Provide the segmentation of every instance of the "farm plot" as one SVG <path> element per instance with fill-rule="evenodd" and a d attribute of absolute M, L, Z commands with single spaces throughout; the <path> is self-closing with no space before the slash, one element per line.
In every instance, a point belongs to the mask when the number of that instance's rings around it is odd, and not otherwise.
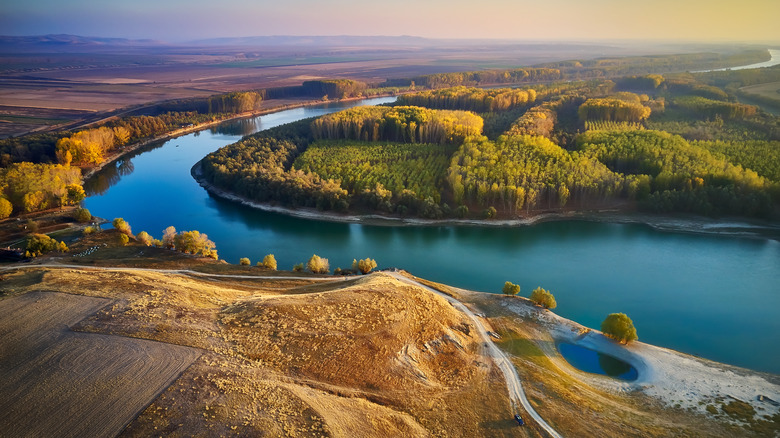
<path fill-rule="evenodd" d="M 48 437 L 115 436 L 185 370 L 201 354 L 200 350 L 152 341 L 105 335 L 73 332 L 69 327 L 108 304 L 110 300 L 51 292 L 33 292 L 0 301 L 0 395 L 0 428 L 4 435 L 20 437 Z"/>

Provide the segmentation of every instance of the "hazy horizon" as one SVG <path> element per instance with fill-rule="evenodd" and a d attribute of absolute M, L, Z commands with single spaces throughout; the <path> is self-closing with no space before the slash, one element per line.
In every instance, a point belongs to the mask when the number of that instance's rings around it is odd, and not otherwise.
<path fill-rule="evenodd" d="M 29 0 L 5 5 L 0 15 L 2 33 L 9 36 L 64 34 L 97 37 L 157 40 L 174 43 L 220 38 L 243 38 L 263 36 L 411 36 L 432 39 L 471 39 L 524 41 L 593 42 L 597 41 L 715 43 L 779 43 L 780 37 L 775 19 L 780 13 L 780 2 L 768 0 L 690 2 L 667 0 L 651 0 L 640 4 L 616 0 L 595 0 L 588 2 L 569 0 L 550 0 L 543 5 L 526 1 L 488 0 L 475 6 L 462 0 L 432 0 L 425 3 L 401 0 L 389 5 L 373 1 L 336 0 L 326 4 L 309 0 L 290 0 L 284 3 L 262 1 L 249 5 L 239 0 L 225 0 L 219 3 L 196 0 L 147 0 L 104 2 L 96 0 L 75 0 L 68 2 L 49 0 Z"/>

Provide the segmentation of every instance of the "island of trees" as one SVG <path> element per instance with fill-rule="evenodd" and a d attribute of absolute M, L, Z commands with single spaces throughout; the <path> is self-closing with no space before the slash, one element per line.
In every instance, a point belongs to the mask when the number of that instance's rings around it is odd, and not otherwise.
<path fill-rule="evenodd" d="M 0 140 L 0 218 L 79 203 L 85 197 L 80 171 L 97 166 L 132 145 L 185 128 L 257 111 L 264 100 L 279 98 L 338 99 L 404 92 L 394 106 L 354 109 L 262 132 L 208 156 L 202 163 L 202 177 L 211 184 L 253 200 L 288 206 L 430 218 L 509 218 L 553 211 L 613 208 L 651 212 L 685 212 L 708 215 L 733 215 L 770 218 L 777 216 L 780 178 L 780 132 L 777 117 L 740 102 L 741 86 L 780 80 L 780 69 L 774 68 L 689 74 L 668 71 L 737 65 L 766 60 L 767 51 L 748 51 L 729 54 L 699 54 L 565 61 L 522 68 L 434 74 L 394 80 L 372 85 L 348 79 L 306 81 L 297 86 L 228 93 L 215 96 L 159 103 L 139 113 L 109 120 L 89 128 Z M 491 85 L 515 88 L 477 88 Z"/>
<path fill-rule="evenodd" d="M 488 89 L 467 86 L 487 81 L 521 83 L 530 77 L 560 79 L 548 69 L 434 75 L 413 80 L 414 86 L 454 86 L 402 95 L 393 106 L 361 107 L 261 132 L 209 155 L 201 163 L 202 178 L 211 184 L 253 200 L 293 207 L 312 207 L 324 210 L 369 212 L 429 218 L 507 218 L 557 211 L 614 208 L 628 211 L 775 218 L 780 207 L 780 131 L 777 117 L 740 102 L 734 87 L 768 75 L 767 71 L 655 74 Z M 780 80 L 780 69 L 774 68 L 771 79 Z"/>

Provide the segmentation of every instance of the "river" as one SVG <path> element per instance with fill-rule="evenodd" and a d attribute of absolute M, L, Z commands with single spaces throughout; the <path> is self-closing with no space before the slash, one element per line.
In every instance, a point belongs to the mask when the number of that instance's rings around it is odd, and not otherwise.
<path fill-rule="evenodd" d="M 87 185 L 86 207 L 95 215 L 106 218 L 124 217 L 136 233 L 145 230 L 159 239 L 165 227 L 205 232 L 216 243 L 220 258 L 236 264 L 240 257 L 249 257 L 253 264 L 269 253 L 274 253 L 281 269 L 290 269 L 295 263 L 304 262 L 314 253 L 329 259 L 331 268 L 350 266 L 353 258 L 375 258 L 380 268 L 399 267 L 425 278 L 475 290 L 500 293 L 505 280 L 520 284 L 525 297 L 538 285 L 552 291 L 558 302 L 556 313 L 596 329 L 609 312 L 624 312 L 634 320 L 640 340 L 734 365 L 780 374 L 780 242 L 774 240 L 658 231 L 646 225 L 569 221 L 551 222 L 519 227 L 377 226 L 307 220 L 257 210 L 211 196 L 190 177 L 190 168 L 203 156 L 252 132 L 362 103 L 354 102 L 288 110 L 251 119 L 228 122 L 218 127 L 152 145 L 100 171 Z M 365 102 L 376 104 L 393 100 L 386 97 Z"/>
<path fill-rule="evenodd" d="M 747 65 L 723 68 L 706 70 L 696 71 L 691 72 L 696 73 L 719 71 L 721 71 L 751 69 L 759 68 L 770 67 L 780 64 L 780 50 L 768 49 L 770 56 L 770 60 L 758 63 L 751 64 Z"/>

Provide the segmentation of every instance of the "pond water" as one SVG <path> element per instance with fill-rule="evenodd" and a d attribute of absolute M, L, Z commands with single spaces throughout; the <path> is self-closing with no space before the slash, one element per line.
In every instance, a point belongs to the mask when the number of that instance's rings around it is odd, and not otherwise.
<path fill-rule="evenodd" d="M 780 242 L 773 240 L 662 232 L 643 225 L 569 221 L 544 223 L 525 227 L 375 226 L 305 220 L 257 210 L 211 196 L 191 178 L 190 168 L 208 153 L 240 139 L 241 135 L 307 117 L 312 117 L 360 103 L 355 103 L 295 109 L 235 122 L 154 145 L 108 167 L 88 182 L 85 205 L 94 215 L 110 220 L 121 216 L 130 223 L 135 233 L 145 230 L 158 239 L 167 226 L 204 232 L 216 243 L 220 258 L 236 264 L 241 257 L 249 257 L 254 264 L 266 254 L 274 253 L 281 269 L 288 269 L 316 254 L 329 259 L 331 268 L 350 266 L 353 258 L 376 258 L 380 268 L 399 267 L 425 278 L 475 290 L 500 293 L 505 280 L 521 285 L 524 297 L 539 285 L 553 292 L 559 304 L 556 313 L 596 329 L 609 313 L 622 312 L 631 316 L 642 341 L 752 369 L 780 373 Z M 384 103 L 393 99 L 373 99 L 370 104 Z"/>
<path fill-rule="evenodd" d="M 569 364 L 578 369 L 586 372 L 610 376 L 621 380 L 632 381 L 637 379 L 638 375 L 637 370 L 629 364 L 612 356 L 600 353 L 593 350 L 576 345 L 562 342 L 557 345 L 559 352 Z"/>

